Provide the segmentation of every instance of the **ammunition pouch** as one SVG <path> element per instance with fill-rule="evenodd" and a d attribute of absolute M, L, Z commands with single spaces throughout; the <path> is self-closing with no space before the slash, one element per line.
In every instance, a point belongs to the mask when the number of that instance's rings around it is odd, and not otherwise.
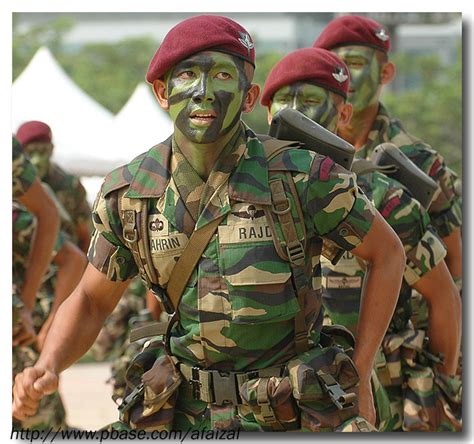
<path fill-rule="evenodd" d="M 164 344 L 160 341 L 146 343 L 142 352 L 135 356 L 127 370 L 125 378 L 127 383 L 124 399 L 119 407 L 120 420 L 126 423 L 133 429 L 142 429 L 146 431 L 159 430 L 172 430 L 174 408 L 178 395 L 178 388 L 182 381 L 181 375 L 176 369 L 174 359 L 165 353 Z"/>

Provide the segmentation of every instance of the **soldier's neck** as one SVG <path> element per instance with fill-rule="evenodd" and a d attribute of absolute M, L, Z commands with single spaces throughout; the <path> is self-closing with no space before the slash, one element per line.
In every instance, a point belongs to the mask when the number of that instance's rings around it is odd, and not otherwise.
<path fill-rule="evenodd" d="M 175 140 L 183 154 L 201 178 L 205 181 L 207 180 L 214 166 L 222 151 L 238 130 L 240 126 L 240 121 L 231 131 L 214 142 L 207 144 L 203 144 L 195 143 L 189 140 L 175 127 L 174 136 Z"/>
<path fill-rule="evenodd" d="M 337 134 L 345 140 L 352 144 L 355 148 L 357 150 L 363 147 L 368 140 L 368 136 L 371 130 L 379 109 L 379 103 L 377 102 L 361 111 L 353 113 L 350 124 L 342 128 L 338 128 Z"/>

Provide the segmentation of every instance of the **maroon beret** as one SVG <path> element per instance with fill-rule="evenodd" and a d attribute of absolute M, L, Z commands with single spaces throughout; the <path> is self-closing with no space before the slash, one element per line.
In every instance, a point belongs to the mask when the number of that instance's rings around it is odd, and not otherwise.
<path fill-rule="evenodd" d="M 265 106 L 269 105 L 275 92 L 285 86 L 300 81 L 305 81 L 317 85 L 334 92 L 346 98 L 349 86 L 350 78 L 349 71 L 344 62 L 340 60 L 337 56 L 329 51 L 318 48 L 304 48 L 291 52 L 277 63 L 270 72 L 265 82 L 261 99 L 261 104 Z"/>
<path fill-rule="evenodd" d="M 51 128 L 47 124 L 40 121 L 30 121 L 21 125 L 17 130 L 16 137 L 20 142 L 23 145 L 33 142 L 46 142 L 51 143 L 52 139 L 52 135 Z"/>
<path fill-rule="evenodd" d="M 330 50 L 336 47 L 342 46 L 357 45 L 368 46 L 382 51 L 386 53 L 390 50 L 390 37 L 385 27 L 376 21 L 367 17 L 352 15 L 338 17 L 331 21 L 324 29 L 314 43 L 313 46 Z"/>
<path fill-rule="evenodd" d="M 248 32 L 241 25 L 226 17 L 214 15 L 202 15 L 192 17 L 181 22 L 171 29 L 167 34 L 151 60 L 145 79 L 150 83 L 162 77 L 166 72 L 178 62 L 198 52 L 206 50 L 214 50 L 231 54 L 248 61 L 255 67 L 255 53 L 254 44 Z"/>

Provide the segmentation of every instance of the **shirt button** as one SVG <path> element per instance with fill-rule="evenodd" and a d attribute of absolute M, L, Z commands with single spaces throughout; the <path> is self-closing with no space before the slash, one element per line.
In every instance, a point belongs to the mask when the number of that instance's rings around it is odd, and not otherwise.
<path fill-rule="evenodd" d="M 116 261 L 118 261 L 116 262 L 120 265 L 123 265 L 125 262 L 125 258 L 120 256 L 119 256 Z"/>

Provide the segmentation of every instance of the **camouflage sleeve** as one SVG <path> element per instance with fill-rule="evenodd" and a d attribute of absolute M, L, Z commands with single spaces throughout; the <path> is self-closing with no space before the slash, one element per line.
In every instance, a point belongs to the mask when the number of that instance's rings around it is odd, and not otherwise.
<path fill-rule="evenodd" d="M 429 214 L 433 225 L 441 238 L 446 237 L 462 225 L 462 219 L 460 197 L 457 195 L 455 186 L 457 178 L 456 174 L 446 166 L 444 159 L 441 155 L 423 143 L 414 143 L 416 144 L 399 147 L 416 165 L 437 182 L 440 188 L 440 192 L 431 205 L 429 209 Z"/>
<path fill-rule="evenodd" d="M 27 192 L 37 176 L 36 169 L 24 153 L 21 144 L 13 137 L 12 142 L 12 190 L 13 198 L 15 199 L 20 197 Z"/>
<path fill-rule="evenodd" d="M 378 209 L 384 218 L 398 235 L 404 247 L 407 259 L 404 277 L 408 284 L 412 285 L 424 275 L 436 266 L 446 256 L 446 249 L 433 228 L 430 224 L 429 216 L 421 206 L 418 201 L 412 198 L 410 194 L 400 187 L 390 187 L 385 194 L 383 199 L 378 207 Z"/>
<path fill-rule="evenodd" d="M 317 234 L 329 239 L 345 250 L 350 250 L 359 245 L 371 226 L 375 214 L 375 210 L 372 204 L 358 187 L 356 183 L 356 176 L 328 158 L 316 156 L 312 164 L 305 202 L 307 210 L 311 216 Z"/>
<path fill-rule="evenodd" d="M 96 199 L 92 212 L 92 218 L 95 229 L 88 252 L 88 259 L 91 264 L 101 272 L 105 274 L 109 280 L 116 281 L 124 281 L 130 279 L 138 274 L 138 269 L 135 263 L 131 252 L 120 239 L 121 223 L 118 211 L 117 200 L 117 193 L 113 192 L 104 197 L 103 186 Z"/>

